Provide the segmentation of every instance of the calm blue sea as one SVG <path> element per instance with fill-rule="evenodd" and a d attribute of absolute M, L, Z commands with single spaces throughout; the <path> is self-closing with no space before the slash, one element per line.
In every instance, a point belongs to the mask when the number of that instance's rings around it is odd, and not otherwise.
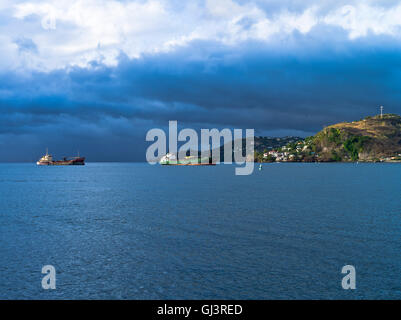
<path fill-rule="evenodd" d="M 89 163 L 85 166 L 39 167 L 33 164 L 0 164 L 0 299 L 301 299 L 401 299 L 401 164 L 267 164 L 249 176 L 234 176 L 234 166 L 222 165 L 211 167 L 166 167 L 127 163 Z M 341 286 L 341 268 L 348 263 L 356 267 L 356 290 L 343 290 Z M 41 284 L 41 267 L 49 264 L 56 268 L 56 290 L 43 290 Z"/>

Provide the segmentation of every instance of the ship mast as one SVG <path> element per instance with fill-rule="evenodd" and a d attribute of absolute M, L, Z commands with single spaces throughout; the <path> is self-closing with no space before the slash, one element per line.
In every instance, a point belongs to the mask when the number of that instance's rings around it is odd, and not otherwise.
<path fill-rule="evenodd" d="M 212 154 L 212 146 L 213 145 L 209 144 L 209 164 L 212 164 L 213 163 Z"/>

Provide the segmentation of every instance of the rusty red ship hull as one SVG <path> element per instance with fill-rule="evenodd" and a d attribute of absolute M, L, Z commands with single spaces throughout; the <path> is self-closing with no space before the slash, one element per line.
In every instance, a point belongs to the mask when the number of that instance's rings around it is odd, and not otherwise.
<path fill-rule="evenodd" d="M 51 165 L 85 165 L 85 158 L 83 157 L 78 157 L 80 158 L 76 158 L 68 160 L 59 160 L 53 161 Z"/>

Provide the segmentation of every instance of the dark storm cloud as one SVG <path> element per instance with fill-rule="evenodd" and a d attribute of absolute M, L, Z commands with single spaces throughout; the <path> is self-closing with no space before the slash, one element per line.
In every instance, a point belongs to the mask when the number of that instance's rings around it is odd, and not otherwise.
<path fill-rule="evenodd" d="M 80 143 L 96 160 L 143 160 L 146 130 L 153 127 L 166 126 L 169 120 L 178 120 L 184 127 L 225 127 L 254 128 L 260 133 L 278 132 L 308 134 L 320 130 L 322 126 L 339 121 L 356 119 L 377 112 L 377 106 L 383 104 L 387 112 L 400 113 L 401 48 L 389 38 L 371 36 L 352 41 L 344 41 L 346 35 L 339 30 L 333 29 L 329 30 L 332 35 L 330 42 L 322 40 L 321 32 L 328 32 L 320 29 L 305 35 L 295 34 L 284 42 L 277 41 L 268 46 L 253 41 L 236 47 L 209 42 L 196 41 L 176 51 L 143 56 L 139 59 L 130 59 L 121 53 L 117 67 L 109 67 L 95 62 L 88 68 L 74 68 L 49 72 L 35 72 L 28 74 L 9 73 L 0 75 L 0 143 L 7 144 L 11 135 L 19 141 L 40 147 L 47 143 L 57 144 L 61 140 L 64 150 Z M 113 159 L 101 155 L 98 151 L 99 144 L 116 155 Z M 138 147 L 127 150 L 129 141 Z M 25 47 L 32 47 L 27 41 Z"/>

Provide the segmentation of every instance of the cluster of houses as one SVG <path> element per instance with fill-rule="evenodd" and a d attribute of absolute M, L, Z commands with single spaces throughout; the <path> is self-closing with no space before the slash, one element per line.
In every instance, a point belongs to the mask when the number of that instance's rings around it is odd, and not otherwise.
<path fill-rule="evenodd" d="M 266 159 L 270 156 L 276 159 L 274 160 L 277 161 L 289 161 L 287 160 L 292 159 L 296 156 L 294 154 L 290 154 L 290 153 L 286 151 L 282 152 L 276 151 L 277 150 L 273 150 L 263 154 L 263 157 Z"/>
<path fill-rule="evenodd" d="M 289 145 L 282 147 L 277 150 L 272 150 L 267 152 L 263 154 L 263 158 L 266 159 L 270 158 L 274 158 L 275 161 L 281 162 L 290 161 L 294 161 L 301 152 L 306 152 L 309 148 L 309 144 L 305 143 L 305 141 L 297 141 L 293 146 Z"/>
<path fill-rule="evenodd" d="M 305 161 L 304 160 L 307 155 L 314 157 L 312 159 L 318 160 L 321 157 L 316 153 L 311 151 L 311 147 L 309 142 L 305 141 L 299 141 L 295 143 L 291 143 L 276 150 L 271 150 L 263 153 L 263 158 L 268 161 L 283 162 Z M 394 155 L 396 156 L 384 157 L 377 160 L 383 162 L 401 162 L 401 154 Z"/>

